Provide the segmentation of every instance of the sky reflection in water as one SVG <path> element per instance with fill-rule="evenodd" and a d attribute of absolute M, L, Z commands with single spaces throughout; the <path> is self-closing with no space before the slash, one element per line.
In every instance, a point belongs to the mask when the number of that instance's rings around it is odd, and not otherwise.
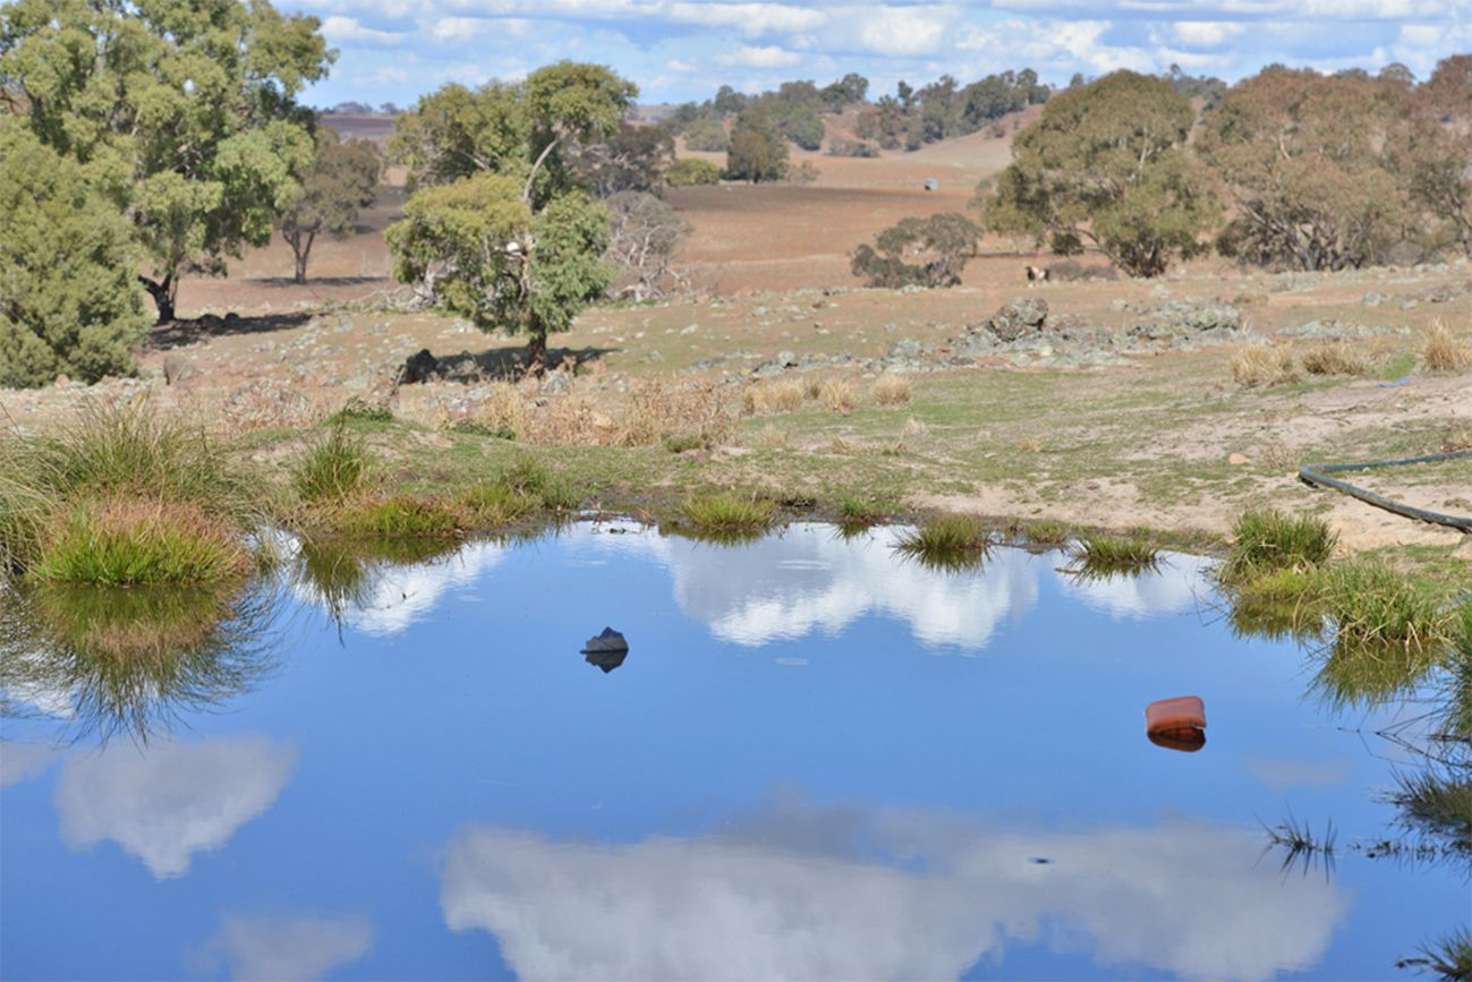
<path fill-rule="evenodd" d="M 1390 785 L 1390 765 L 1367 750 L 1364 714 L 1335 718 L 1304 694 L 1312 673 L 1293 646 L 1236 639 L 1212 607 L 1200 560 L 1175 555 L 1156 575 L 1079 584 L 1057 570 L 1061 557 L 998 549 L 982 571 L 950 576 L 895 559 L 890 529 L 849 542 L 813 525 L 735 549 L 583 524 L 557 538 L 514 547 L 481 543 L 419 566 L 372 565 L 358 581 L 339 636 L 303 582 L 282 594 L 271 677 L 139 745 L 124 736 L 64 744 L 75 695 L 31 678 L 5 695 L 27 718 L 5 720 L 0 755 L 0 969 L 6 977 L 462 978 L 1242 977 L 1384 978 L 1421 940 L 1466 921 L 1467 884 L 1453 869 L 1404 867 L 1343 854 L 1333 877 L 1281 873 L 1259 826 L 1291 813 L 1315 826 L 1332 818 L 1344 838 L 1384 836 L 1391 812 L 1374 794 Z M 1170 753 L 1146 741 L 1142 711 L 1151 700 L 1190 692 L 1206 699 L 1210 744 L 1197 755 Z M 628 660 L 605 675 L 578 648 L 607 624 L 628 635 Z"/>

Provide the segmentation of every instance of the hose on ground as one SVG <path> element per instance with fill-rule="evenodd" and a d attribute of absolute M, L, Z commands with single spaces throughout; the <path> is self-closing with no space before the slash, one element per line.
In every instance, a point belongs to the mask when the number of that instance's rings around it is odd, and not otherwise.
<path fill-rule="evenodd" d="M 1472 517 L 1450 515 L 1419 508 L 1381 495 L 1348 482 L 1328 476 L 1334 474 L 1385 469 L 1396 467 L 1472 459 L 1472 449 L 1403 459 L 1337 464 L 1305 465 L 1299 469 L 1299 479 L 1307 485 L 1326 487 L 1340 492 L 1372 505 L 1413 520 L 1450 527 L 1472 535 Z"/>

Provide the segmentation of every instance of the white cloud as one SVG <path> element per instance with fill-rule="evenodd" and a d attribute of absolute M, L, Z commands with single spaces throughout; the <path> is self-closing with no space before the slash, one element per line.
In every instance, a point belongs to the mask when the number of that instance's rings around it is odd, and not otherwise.
<path fill-rule="evenodd" d="M 272 982 L 296 982 L 320 978 L 330 971 L 359 959 L 370 950 L 373 939 L 372 925 L 362 918 L 269 917 L 228 914 L 223 917 L 220 929 L 207 944 L 198 961 L 207 972 L 211 963 L 222 959 L 229 965 L 231 977 L 237 980 L 268 980 Z"/>
<path fill-rule="evenodd" d="M 55 791 L 62 838 L 73 849 L 85 848 L 109 839 L 142 860 L 157 879 L 185 874 L 195 853 L 222 847 L 242 825 L 266 811 L 279 795 L 295 765 L 298 754 L 287 744 L 261 737 L 227 737 L 191 744 L 158 742 L 144 748 L 116 742 L 93 754 L 75 754 L 65 762 Z"/>
<path fill-rule="evenodd" d="M 874 7 L 860 14 L 860 40 L 869 50 L 889 55 L 913 56 L 927 54 L 937 50 L 953 15 L 948 7 L 910 7 Z"/>
<path fill-rule="evenodd" d="M 369 47 L 388 47 L 397 46 L 408 40 L 408 34 L 378 30 L 366 27 L 353 17 L 338 15 L 326 17 L 322 24 L 322 33 L 330 43 Z"/>
<path fill-rule="evenodd" d="M 693 72 L 697 70 L 697 65 L 680 59 L 669 59 L 665 64 L 670 71 L 684 73 Z"/>
<path fill-rule="evenodd" d="M 1074 597 L 1090 607 L 1107 613 L 1113 617 L 1136 619 L 1177 614 L 1197 608 L 1204 597 L 1209 596 L 1211 589 L 1207 574 L 1215 562 L 1209 558 L 1172 553 L 1164 556 L 1160 567 L 1155 571 L 1093 579 L 1083 579 L 1055 570 L 1054 574 L 1063 593 Z"/>
<path fill-rule="evenodd" d="M 719 60 L 723 65 L 753 68 L 767 68 L 788 67 L 798 64 L 803 58 L 797 53 L 775 46 L 742 46 L 720 56 Z"/>
<path fill-rule="evenodd" d="M 828 22 L 828 15 L 821 10 L 776 3 L 700 3 L 678 2 L 667 7 L 668 14 L 675 22 L 721 28 L 735 28 L 748 37 L 772 33 L 793 33 L 818 29 Z"/>
<path fill-rule="evenodd" d="M 534 32 L 534 22 L 520 18 L 481 18 L 456 16 L 438 19 L 429 29 L 429 33 L 435 40 L 443 42 L 460 42 L 485 37 L 526 38 Z"/>
<path fill-rule="evenodd" d="M 9 787 L 44 773 L 60 755 L 58 750 L 48 745 L 0 740 L 0 788 Z"/>
<path fill-rule="evenodd" d="M 864 851 L 845 849 L 841 837 L 819 833 L 825 816 L 775 813 L 758 816 L 747 834 L 688 839 L 660 837 L 619 845 L 556 841 L 539 834 L 484 827 L 466 828 L 449 845 L 441 889 L 442 913 L 450 929 L 489 931 L 514 972 L 532 978 L 954 978 L 984 955 L 1003 959 L 1008 945 L 1054 941 L 1051 925 L 1067 925 L 1067 935 L 1088 937 L 1093 958 L 1101 965 L 1143 965 L 1181 977 L 1263 979 L 1312 967 L 1349 905 L 1335 885 L 1315 878 L 1281 878 L 1270 864 L 1257 863 L 1262 844 L 1256 830 L 1176 820 L 1148 828 L 1104 828 L 1072 833 L 999 831 L 927 814 L 842 816 L 861 829 Z M 902 865 L 875 858 L 902 855 Z"/>
<path fill-rule="evenodd" d="M 1242 22 L 1214 21 L 1181 21 L 1172 25 L 1172 30 L 1177 40 L 1183 44 L 1204 47 L 1210 47 L 1218 45 L 1241 34 L 1247 29 Z"/>

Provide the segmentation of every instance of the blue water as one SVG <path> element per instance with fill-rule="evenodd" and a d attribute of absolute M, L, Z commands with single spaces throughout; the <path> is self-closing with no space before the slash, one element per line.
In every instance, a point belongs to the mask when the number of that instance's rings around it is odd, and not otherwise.
<path fill-rule="evenodd" d="M 630 527 L 576 525 L 557 537 L 519 546 L 476 544 L 429 564 L 381 567 L 338 626 L 304 584 L 283 584 L 269 632 L 270 663 L 247 690 L 214 706 L 189 707 L 143 741 L 83 724 L 73 693 L 32 685 L 7 697 L 27 711 L 4 722 L 0 762 L 0 975 L 7 979 L 303 978 L 812 979 L 905 978 L 1396 978 L 1395 959 L 1471 920 L 1468 884 L 1456 868 L 1369 859 L 1351 846 L 1387 836 L 1396 747 L 1373 735 L 1401 710 L 1333 712 L 1309 692 L 1315 663 L 1292 644 L 1234 638 L 1202 576 L 1205 561 L 1175 555 L 1158 574 L 1080 586 L 1058 571 L 1062 556 L 999 548 L 981 571 L 947 575 L 895 559 L 892 530 L 845 542 L 824 526 L 798 526 L 750 546 L 713 547 Z M 1205 699 L 1208 745 L 1193 755 L 1152 746 L 1142 724 L 1148 702 L 1188 693 Z M 1331 819 L 1339 835 L 1334 865 L 1285 869 L 1262 829 L 1290 815 L 1320 831 Z M 629 637 L 627 661 L 607 674 L 583 660 L 581 644 L 609 624 Z"/>

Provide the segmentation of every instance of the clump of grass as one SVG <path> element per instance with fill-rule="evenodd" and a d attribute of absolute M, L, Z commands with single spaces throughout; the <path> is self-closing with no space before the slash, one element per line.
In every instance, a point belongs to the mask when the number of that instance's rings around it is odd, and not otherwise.
<path fill-rule="evenodd" d="M 1261 387 L 1288 384 L 1298 381 L 1298 372 L 1291 350 L 1262 346 L 1251 346 L 1242 349 L 1233 356 L 1231 367 L 1235 381 L 1244 387 Z"/>
<path fill-rule="evenodd" d="M 787 378 L 772 381 L 757 383 L 748 387 L 743 393 L 744 410 L 750 415 L 760 415 L 772 413 L 791 412 L 801 408 L 805 395 L 802 383 Z"/>
<path fill-rule="evenodd" d="M 351 502 L 342 506 L 332 518 L 334 531 L 350 537 L 398 538 L 442 538 L 455 536 L 459 531 L 459 521 L 455 511 L 443 502 L 432 498 L 421 498 L 408 495 L 397 495 L 382 499 Z"/>
<path fill-rule="evenodd" d="M 515 385 L 505 382 L 496 382 L 491 385 L 486 399 L 477 409 L 472 421 L 480 426 L 490 435 L 512 440 L 522 439 L 528 430 L 528 406 L 520 391 Z"/>
<path fill-rule="evenodd" d="M 1240 636 L 1259 636 L 1274 640 L 1290 638 L 1308 642 L 1322 633 L 1324 618 L 1321 584 L 1316 569 L 1279 569 L 1260 573 L 1252 578 L 1232 585 L 1229 619 L 1232 627 Z"/>
<path fill-rule="evenodd" d="M 1337 536 L 1323 519 L 1311 516 L 1293 516 L 1275 509 L 1246 511 L 1234 526 L 1231 552 L 1221 571 L 1222 578 L 1228 582 L 1243 582 L 1265 573 L 1286 569 L 1306 569 L 1320 566 L 1330 559 L 1337 542 Z"/>
<path fill-rule="evenodd" d="M 852 532 L 862 531 L 882 522 L 888 517 L 892 510 L 882 503 L 870 498 L 851 495 L 847 495 L 839 503 L 839 525 L 842 530 Z"/>
<path fill-rule="evenodd" d="M 1282 871 L 1287 872 L 1301 864 L 1306 875 L 1319 861 L 1323 863 L 1326 875 L 1332 872 L 1336 848 L 1337 834 L 1332 822 L 1327 822 L 1323 836 L 1316 836 L 1307 823 L 1301 823 L 1291 815 L 1275 827 L 1263 826 L 1268 838 L 1268 848 L 1283 848 Z"/>
<path fill-rule="evenodd" d="M 1320 345 L 1311 349 L 1302 356 L 1302 366 L 1308 374 L 1321 376 L 1344 375 L 1358 377 L 1368 375 L 1371 369 L 1367 360 L 1346 344 L 1340 342 Z"/>
<path fill-rule="evenodd" d="M 1133 574 L 1158 569 L 1160 562 L 1159 551 L 1153 544 L 1141 537 L 1120 538 L 1106 535 L 1090 535 L 1083 540 L 1075 556 L 1075 572 L 1085 577 L 1098 578 Z"/>
<path fill-rule="evenodd" d="M 775 506 L 771 501 L 728 493 L 693 496 L 683 504 L 683 513 L 699 533 L 717 537 L 739 537 L 759 535 L 770 527 L 775 515 Z"/>
<path fill-rule="evenodd" d="M 543 509 L 544 503 L 540 495 L 516 488 L 504 481 L 488 481 L 473 485 L 461 494 L 460 502 L 473 525 L 483 528 L 507 525 L 521 520 Z"/>
<path fill-rule="evenodd" d="M 772 424 L 767 424 L 753 434 L 750 441 L 752 445 L 759 448 L 776 450 L 787 449 L 791 444 L 790 432 L 786 429 Z"/>
<path fill-rule="evenodd" d="M 516 493 L 526 495 L 539 502 L 543 509 L 556 511 L 575 509 L 580 503 L 578 496 L 564 480 L 537 461 L 529 457 L 523 457 L 514 462 L 502 472 L 497 480 Z"/>
<path fill-rule="evenodd" d="M 637 384 L 630 393 L 618 431 L 617 443 L 624 446 L 644 446 L 658 444 L 668 439 L 694 440 L 698 446 L 707 447 L 722 443 L 729 437 L 733 420 L 717 387 L 706 384 L 674 386 L 653 382 Z"/>
<path fill-rule="evenodd" d="M 165 417 L 142 402 L 125 405 L 86 404 L 73 417 L 36 436 L 24 437 L 14 431 L 0 434 L 0 575 L 22 573 L 38 558 L 48 536 L 66 528 L 66 516 L 76 508 L 96 509 L 95 503 L 126 499 L 158 503 L 162 507 L 185 506 L 239 535 L 259 527 L 271 508 L 258 483 L 203 431 L 174 417 Z"/>
<path fill-rule="evenodd" d="M 840 378 L 830 378 L 822 383 L 819 389 L 818 396 L 819 400 L 827 409 L 847 415 L 857 407 L 857 398 L 853 385 L 849 380 Z"/>
<path fill-rule="evenodd" d="M 1440 596 L 1380 562 L 1369 560 L 1357 560 L 1331 566 L 1321 572 L 1320 577 L 1325 612 L 1335 625 L 1335 650 L 1388 646 L 1429 653 L 1451 644 L 1455 627 L 1453 613 L 1446 608 Z"/>
<path fill-rule="evenodd" d="M 189 504 L 115 498 L 107 501 L 80 503 L 59 518 L 58 527 L 49 534 L 29 574 L 33 579 L 58 583 L 110 586 L 213 584 L 242 578 L 249 569 L 249 559 L 238 531 Z"/>
<path fill-rule="evenodd" d="M 1422 362 L 1427 371 L 1443 373 L 1457 373 L 1466 370 L 1472 363 L 1472 352 L 1450 332 L 1442 322 L 1438 321 L 1433 324 L 1422 352 Z"/>
<path fill-rule="evenodd" d="M 1437 843 L 1446 851 L 1472 857 L 1472 778 L 1449 771 L 1443 774 L 1434 768 L 1413 774 L 1397 774 L 1397 790 L 1390 795 L 1390 800 L 1398 809 L 1398 821 L 1406 832 L 1423 840 Z"/>
<path fill-rule="evenodd" d="M 293 470 L 293 484 L 300 498 L 309 504 L 342 501 L 362 488 L 370 465 L 370 458 L 363 441 L 349 432 L 343 424 L 339 423 L 330 427 L 324 436 L 312 444 Z"/>
<path fill-rule="evenodd" d="M 989 544 L 988 530 L 980 519 L 970 515 L 943 515 L 933 519 L 903 536 L 895 547 L 902 553 L 912 557 L 927 567 L 948 571 L 956 571 L 977 566 L 985 559 Z"/>
<path fill-rule="evenodd" d="M 876 404 L 882 406 L 893 406 L 908 403 L 912 397 L 912 389 L 910 381 L 903 376 L 887 373 L 879 376 L 872 386 L 872 394 Z"/>
<path fill-rule="evenodd" d="M 336 424 L 340 423 L 355 422 L 386 423 L 394 421 L 392 411 L 385 405 L 373 404 L 355 396 L 350 399 L 335 413 L 328 418 L 328 422 Z"/>
<path fill-rule="evenodd" d="M 1065 544 L 1071 539 L 1071 532 L 1068 526 L 1059 522 L 1048 520 L 1029 523 L 1021 528 L 1021 533 L 1028 542 L 1035 545 L 1057 547 Z"/>

